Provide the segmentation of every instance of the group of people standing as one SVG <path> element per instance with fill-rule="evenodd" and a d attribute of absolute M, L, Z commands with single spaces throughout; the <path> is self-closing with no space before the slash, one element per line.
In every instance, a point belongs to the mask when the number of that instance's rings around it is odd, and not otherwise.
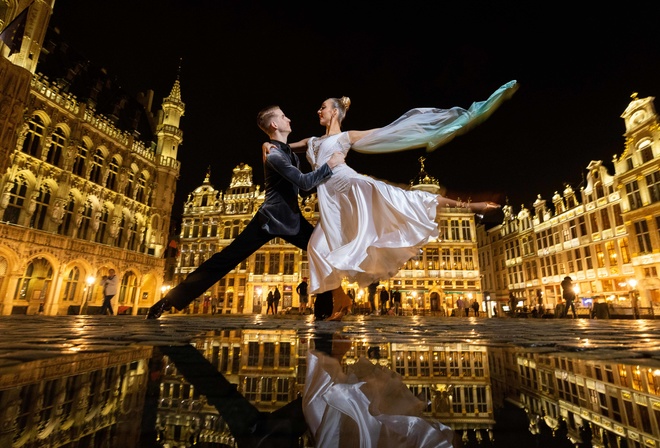
<path fill-rule="evenodd" d="M 267 297 L 267 309 L 266 314 L 277 314 L 278 312 L 279 303 L 281 298 L 281 294 L 277 286 L 276 286 L 274 290 L 269 290 Z"/>
<path fill-rule="evenodd" d="M 480 306 L 477 300 L 473 299 L 471 303 L 469 303 L 461 297 L 459 297 L 456 302 L 456 316 L 459 317 L 466 316 L 470 316 L 470 310 L 472 310 L 474 316 L 479 318 L 480 312 Z"/>

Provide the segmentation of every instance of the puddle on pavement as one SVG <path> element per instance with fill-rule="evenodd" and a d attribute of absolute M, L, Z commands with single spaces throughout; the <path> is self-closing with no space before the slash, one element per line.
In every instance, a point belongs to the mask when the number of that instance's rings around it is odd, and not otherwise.
<path fill-rule="evenodd" d="M 395 371 L 415 396 L 422 400 L 424 416 L 453 428 L 457 437 L 454 446 L 475 447 L 539 446 L 660 447 L 660 365 L 656 359 L 635 355 L 612 340 L 612 346 L 592 353 L 588 348 L 537 344 L 522 346 L 481 339 L 473 343 L 447 340 L 446 335 L 416 337 L 369 334 L 342 336 L 329 330 L 310 327 L 303 329 L 243 329 L 215 331 L 194 339 L 192 343 L 169 346 L 138 346 L 53 357 L 4 366 L 0 388 L 0 446 L 7 447 L 228 447 L 254 446 L 256 442 L 234 437 L 233 431 L 243 431 L 262 415 L 278 415 L 275 425 L 288 431 L 301 431 L 300 396 L 304 388 L 308 351 L 316 350 L 337 356 L 346 370 L 362 356 L 372 363 Z M 303 430 L 293 445 L 283 440 L 261 440 L 262 446 L 314 446 L 310 434 Z"/>

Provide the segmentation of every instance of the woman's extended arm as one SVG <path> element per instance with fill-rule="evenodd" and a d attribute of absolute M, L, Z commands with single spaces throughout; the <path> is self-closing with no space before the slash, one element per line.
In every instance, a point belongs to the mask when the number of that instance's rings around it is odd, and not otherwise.
<path fill-rule="evenodd" d="M 297 142 L 291 143 L 290 142 L 289 146 L 293 151 L 294 152 L 298 153 L 299 152 L 305 152 L 308 144 L 309 138 L 304 139 Z"/>
<path fill-rule="evenodd" d="M 445 197 L 441 195 L 438 195 L 438 205 L 441 207 L 454 207 L 467 208 L 476 213 L 484 213 L 491 210 L 495 210 L 501 207 L 499 204 L 490 201 L 478 202 L 465 202 Z"/>
<path fill-rule="evenodd" d="M 355 142 L 369 135 L 374 132 L 381 128 L 376 128 L 372 129 L 363 131 L 347 131 L 351 145 Z"/>

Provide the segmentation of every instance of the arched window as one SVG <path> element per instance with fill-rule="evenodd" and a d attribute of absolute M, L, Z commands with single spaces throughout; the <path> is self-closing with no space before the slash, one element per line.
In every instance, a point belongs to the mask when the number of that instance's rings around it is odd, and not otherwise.
<path fill-rule="evenodd" d="M 127 272 L 122 279 L 120 290 L 118 303 L 123 304 L 132 305 L 135 301 L 138 289 L 137 278 L 135 274 L 131 272 Z"/>
<path fill-rule="evenodd" d="M 104 158 L 102 151 L 99 149 L 97 149 L 94 154 L 92 161 L 92 165 L 89 176 L 89 180 L 95 183 L 100 184 L 102 178 L 101 177 Z"/>
<path fill-rule="evenodd" d="M 89 153 L 89 149 L 84 141 L 82 144 L 77 147 L 77 152 L 72 169 L 72 173 L 78 176 L 83 177 L 85 172 L 85 166 L 87 158 Z"/>
<path fill-rule="evenodd" d="M 47 214 L 51 199 L 50 187 L 47 185 L 43 185 L 34 201 L 34 211 L 30 219 L 30 227 L 42 230 L 45 230 Z M 31 203 L 29 207 L 33 207 Z"/>
<path fill-rule="evenodd" d="M 44 131 L 45 126 L 42 120 L 39 116 L 35 115 L 30 120 L 28 124 L 28 130 L 27 135 L 23 143 L 22 152 L 23 152 L 32 156 L 37 157 L 43 141 Z"/>
<path fill-rule="evenodd" d="M 9 200 L 3 216 L 3 221 L 15 224 L 18 224 L 21 211 L 25 203 L 27 192 L 27 181 L 23 176 L 19 176 L 13 183 L 13 187 L 9 191 Z"/>
<path fill-rule="evenodd" d="M 53 270 L 51 265 L 45 258 L 36 258 L 29 263 L 24 274 L 18 281 L 14 299 L 17 300 L 29 301 L 33 299 L 37 299 L 43 302 L 47 296 L 49 288 L 52 283 Z"/>
<path fill-rule="evenodd" d="M 108 175 L 106 184 L 106 188 L 115 191 L 118 187 L 118 183 L 119 161 L 115 156 L 110 162 L 108 166 Z"/>
<path fill-rule="evenodd" d="M 66 139 L 63 130 L 58 127 L 51 137 L 52 142 L 50 147 L 48 151 L 46 162 L 58 167 L 62 167 L 62 159 L 63 151 Z"/>
<path fill-rule="evenodd" d="M 74 299 L 80 283 L 80 271 L 78 267 L 73 267 L 69 272 L 64 278 L 64 283 L 62 299 L 64 301 L 73 301 Z"/>

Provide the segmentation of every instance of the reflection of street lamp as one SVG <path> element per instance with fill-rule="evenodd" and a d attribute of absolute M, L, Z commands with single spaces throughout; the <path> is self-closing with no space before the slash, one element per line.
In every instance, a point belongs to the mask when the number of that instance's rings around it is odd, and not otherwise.
<path fill-rule="evenodd" d="M 86 279 L 86 294 L 84 295 L 83 302 L 81 305 L 80 309 L 79 314 L 83 314 L 83 308 L 91 301 L 92 287 L 96 281 L 96 280 L 95 276 L 91 275 L 89 275 Z"/>
<path fill-rule="evenodd" d="M 637 284 L 637 280 L 635 278 L 631 278 L 627 282 L 631 289 L 630 293 L 632 309 L 634 318 L 637 319 L 639 318 L 638 307 L 638 301 L 636 289 Z"/>
<path fill-rule="evenodd" d="M 165 285 L 161 286 L 161 300 L 171 288 L 171 286 L 170 285 Z"/>

